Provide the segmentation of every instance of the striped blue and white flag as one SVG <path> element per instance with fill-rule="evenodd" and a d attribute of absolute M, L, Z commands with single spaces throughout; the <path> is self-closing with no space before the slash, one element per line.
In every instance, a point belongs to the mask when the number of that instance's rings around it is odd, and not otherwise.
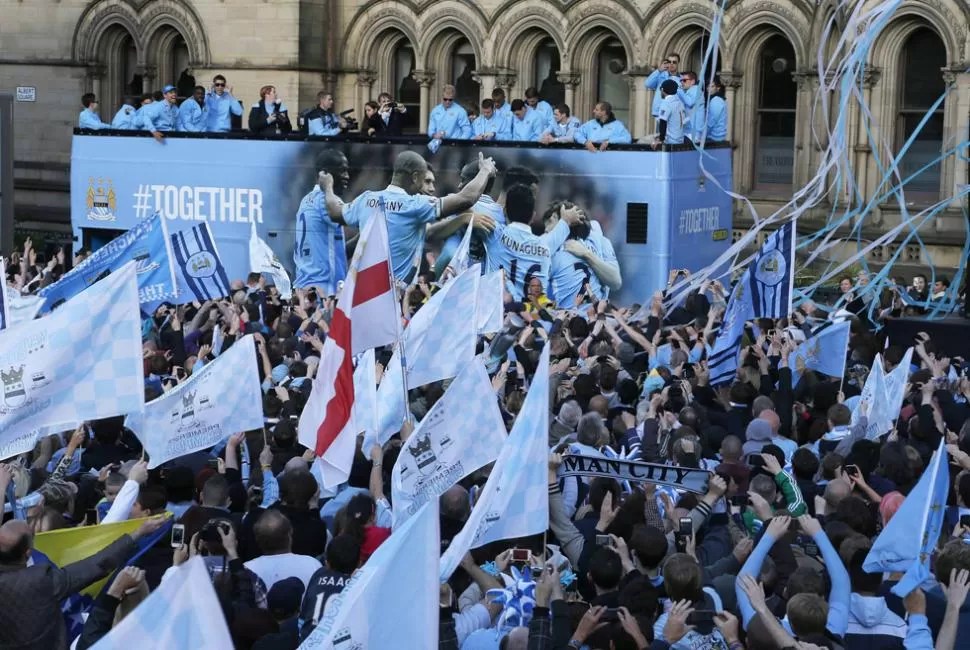
<path fill-rule="evenodd" d="M 145 404 L 144 412 L 130 415 L 125 424 L 142 442 L 149 457 L 149 470 L 157 467 L 168 460 L 213 446 L 237 432 L 263 428 L 262 394 L 257 365 L 256 349 L 253 336 L 248 334 L 185 381 L 155 400 Z"/>
<path fill-rule="evenodd" d="M 208 650 L 231 650 L 234 646 L 209 574 L 201 557 L 195 557 L 179 567 L 153 592 L 93 646 L 92 650 L 128 650 L 132 648 L 204 648 Z"/>
<path fill-rule="evenodd" d="M 173 262 L 179 293 L 177 304 L 184 304 L 196 301 L 203 302 L 207 300 L 229 296 L 231 292 L 230 281 L 217 249 L 215 241 L 207 222 L 201 222 L 188 229 L 171 234 Z"/>
<path fill-rule="evenodd" d="M 745 275 L 749 283 L 754 318 L 768 318 L 775 319 L 788 317 L 792 310 L 792 300 L 795 265 L 794 261 L 795 241 L 795 219 L 782 226 L 767 238 Z"/>
<path fill-rule="evenodd" d="M 477 294 L 480 277 L 480 265 L 476 264 L 468 269 L 436 294 L 415 314 L 403 334 L 407 363 L 407 381 L 409 389 L 455 376 L 474 356 L 478 332 L 476 318 Z M 377 392 L 380 421 L 377 437 L 378 443 L 383 445 L 400 429 L 405 417 L 405 400 L 399 350 L 395 350 Z"/>
<path fill-rule="evenodd" d="M 48 310 L 59 301 L 70 299 L 107 274 L 115 272 L 130 261 L 136 262 L 140 303 L 154 303 L 176 299 L 177 287 L 172 262 L 172 254 L 166 220 L 158 212 L 98 249 L 55 283 L 40 290 L 36 293 L 45 299 L 44 309 Z"/>
<path fill-rule="evenodd" d="M 45 427 L 92 420 L 140 411 L 144 408 L 143 368 L 136 265 L 130 262 L 66 302 L 45 318 L 18 323 L 0 332 L 0 381 L 2 385 L 2 401 L 0 405 L 0 448 L 30 431 Z"/>
<path fill-rule="evenodd" d="M 726 308 L 723 320 L 708 359 L 711 386 L 718 386 L 733 382 L 736 375 L 745 322 L 754 316 L 750 296 L 750 289 L 746 281 L 748 272 L 735 286 Z"/>
<path fill-rule="evenodd" d="M 442 582 L 450 577 L 468 550 L 499 540 L 522 537 L 543 532 L 547 529 L 549 513 L 548 490 L 549 372 L 549 344 L 543 350 L 531 385 L 519 414 L 469 518 L 460 533 L 456 535 L 441 559 L 440 575 Z"/>
<path fill-rule="evenodd" d="M 789 366 L 791 370 L 793 387 L 797 385 L 802 375 L 808 370 L 832 377 L 840 377 L 844 375 L 846 359 L 850 336 L 850 321 L 842 321 L 821 329 L 810 339 L 801 344 L 789 355 Z"/>
<path fill-rule="evenodd" d="M 439 585 L 428 577 L 437 574 L 440 544 L 438 499 L 432 499 L 413 517 L 381 544 L 362 567 L 355 572 L 340 593 L 328 599 L 318 624 L 300 646 L 300 650 L 350 650 L 354 648 L 409 650 L 425 650 L 438 648 Z"/>
<path fill-rule="evenodd" d="M 506 437 L 505 425 L 496 400 L 491 398 L 492 389 L 489 378 L 481 362 L 474 360 L 468 363 L 422 420 L 402 447 L 392 473 L 391 485 L 395 529 L 406 521 L 428 500 L 434 500 L 464 477 L 496 459 Z"/>

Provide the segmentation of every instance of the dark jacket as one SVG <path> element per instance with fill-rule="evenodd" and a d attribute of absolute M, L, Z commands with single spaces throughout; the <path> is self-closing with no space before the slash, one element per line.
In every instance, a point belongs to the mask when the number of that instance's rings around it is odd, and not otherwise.
<path fill-rule="evenodd" d="M 268 111 L 264 101 L 260 101 L 252 107 L 248 118 L 249 130 L 253 133 L 263 135 L 285 134 L 292 131 L 292 127 L 290 123 L 287 110 L 281 111 L 281 103 L 277 103 L 270 106 Z M 267 120 L 270 114 L 275 114 L 277 118 L 274 123 L 268 123 Z"/>
<path fill-rule="evenodd" d="M 128 535 L 124 535 L 106 548 L 90 557 L 61 568 L 51 565 L 35 565 L 30 567 L 0 566 L 0 648 L 9 649 L 61 650 L 67 647 L 66 628 L 62 621 L 61 600 L 89 586 L 122 565 L 136 550 L 135 541 Z"/>

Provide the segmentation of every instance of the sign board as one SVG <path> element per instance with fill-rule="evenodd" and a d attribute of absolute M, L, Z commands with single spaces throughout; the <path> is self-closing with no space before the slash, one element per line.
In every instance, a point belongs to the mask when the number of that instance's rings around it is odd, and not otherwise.
<path fill-rule="evenodd" d="M 24 87 L 18 86 L 16 89 L 16 102 L 36 102 L 36 87 Z"/>

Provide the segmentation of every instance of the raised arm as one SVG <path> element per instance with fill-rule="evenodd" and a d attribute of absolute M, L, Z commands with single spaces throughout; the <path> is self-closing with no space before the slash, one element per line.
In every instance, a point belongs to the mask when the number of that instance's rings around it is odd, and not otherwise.
<path fill-rule="evenodd" d="M 458 192 L 447 195 L 440 200 L 441 214 L 446 216 L 465 211 L 472 207 L 484 192 L 488 182 L 496 173 L 496 167 L 494 162 L 491 158 L 487 158 L 479 152 L 479 173 Z"/>

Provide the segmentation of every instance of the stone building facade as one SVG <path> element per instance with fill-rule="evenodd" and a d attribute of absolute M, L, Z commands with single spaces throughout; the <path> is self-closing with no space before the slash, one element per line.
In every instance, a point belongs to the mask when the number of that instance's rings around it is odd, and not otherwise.
<path fill-rule="evenodd" d="M 248 110 L 262 85 L 274 83 L 292 112 L 310 106 L 321 87 L 334 89 L 339 110 L 353 107 L 362 115 L 364 103 L 387 89 L 410 108 L 411 128 L 418 132 L 446 82 L 456 85 L 459 102 L 474 104 L 500 86 L 515 98 L 531 85 L 552 101 L 564 101 L 584 120 L 597 99 L 609 100 L 636 138 L 652 133 L 651 92 L 643 88 L 645 78 L 669 52 L 681 54 L 681 70 L 699 71 L 717 3 L 706 0 L 88 0 L 0 0 L 0 90 L 36 86 L 37 102 L 16 104 L 16 168 L 18 215 L 28 221 L 65 221 L 71 129 L 76 123 L 81 93 L 93 90 L 101 100 L 102 119 L 109 121 L 126 92 L 156 90 L 187 71 L 203 86 L 217 73 L 224 74 Z M 735 191 L 749 196 L 761 215 L 770 214 L 817 172 L 821 149 L 813 137 L 812 108 L 818 87 L 818 51 L 831 51 L 823 33 L 836 4 L 828 0 L 728 0 L 719 41 L 717 70 L 727 87 L 730 137 L 735 144 Z M 898 150 L 942 92 L 950 90 L 912 146 L 906 176 L 967 138 L 970 112 L 970 46 L 967 42 L 970 0 L 905 0 L 873 47 L 863 87 L 872 108 L 872 127 L 889 149 Z M 907 191 L 910 211 L 952 196 L 967 179 L 966 149 L 929 168 Z M 964 207 L 956 202 L 920 232 L 936 265 L 956 264 L 964 233 Z M 871 151 L 860 115 L 851 115 L 852 156 L 862 196 L 878 194 L 877 162 L 888 152 Z M 862 235 L 870 238 L 899 221 L 901 208 L 889 199 L 879 202 Z M 824 205 L 800 225 L 803 231 L 824 219 L 832 206 Z M 740 207 L 734 223 L 742 229 L 751 219 Z M 920 265 L 918 246 L 911 248 L 903 260 Z M 872 262 L 890 253 L 876 249 Z"/>

